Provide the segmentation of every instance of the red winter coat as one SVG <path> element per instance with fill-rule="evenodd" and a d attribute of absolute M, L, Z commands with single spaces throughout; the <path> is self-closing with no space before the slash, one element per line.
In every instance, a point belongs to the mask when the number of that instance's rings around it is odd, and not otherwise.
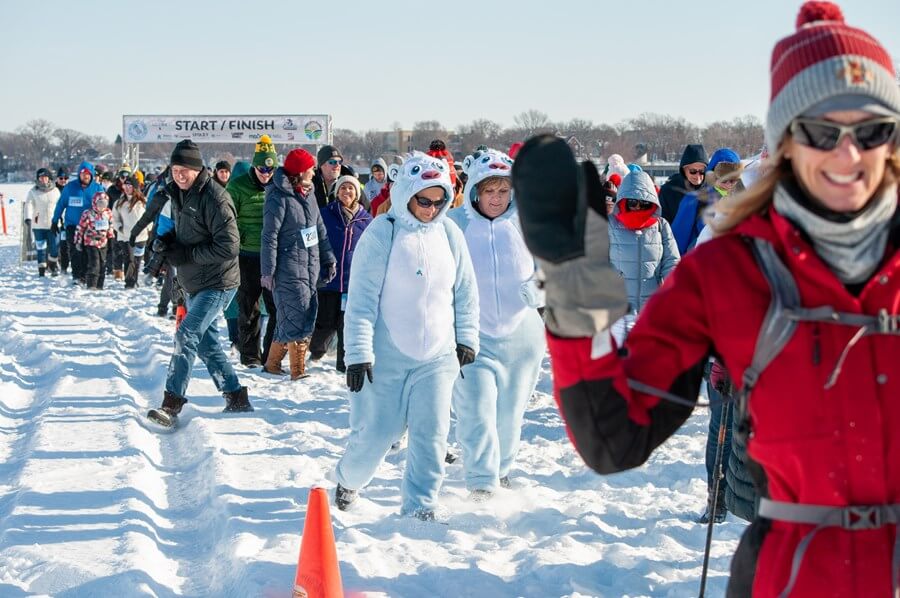
<path fill-rule="evenodd" d="M 692 250 L 647 304 L 626 342 L 627 357 L 612 353 L 591 361 L 591 339 L 548 338 L 554 372 L 555 394 L 572 439 L 587 464 L 603 474 L 640 466 L 654 449 L 679 428 L 692 410 L 628 388 L 627 377 L 683 397 L 697 397 L 707 355 L 718 355 L 737 385 L 751 361 L 758 332 L 770 303 L 770 289 L 742 235 L 769 239 L 795 278 L 804 307 L 831 305 L 840 312 L 875 314 L 884 309 L 891 314 L 900 313 L 900 252 L 894 249 L 857 298 L 847 291 L 794 226 L 770 208 L 766 217 L 756 216 L 738 226 L 737 233 L 713 240 Z M 762 496 L 781 501 L 830 506 L 900 504 L 900 335 L 868 335 L 851 348 L 834 387 L 824 390 L 828 377 L 856 330 L 850 326 L 801 322 L 791 340 L 761 375 L 749 401 L 752 432 L 748 446 L 750 468 Z M 891 566 L 895 527 L 890 524 L 874 530 L 851 531 L 833 527 L 822 529 L 809 544 L 791 596 L 890 596 L 892 584 Z M 747 530 L 734 557 L 728 596 L 776 596 L 786 587 L 796 547 L 813 526 L 757 518 Z M 898 231 L 894 229 L 893 247 L 897 248 Z"/>

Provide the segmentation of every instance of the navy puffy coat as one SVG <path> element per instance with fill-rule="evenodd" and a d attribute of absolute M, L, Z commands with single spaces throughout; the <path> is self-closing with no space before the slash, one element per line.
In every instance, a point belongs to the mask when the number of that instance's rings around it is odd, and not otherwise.
<path fill-rule="evenodd" d="M 316 289 L 323 267 L 334 263 L 335 259 L 321 215 L 313 194 L 303 197 L 293 189 L 283 168 L 279 167 L 275 172 L 270 185 L 266 186 L 262 235 L 261 260 L 261 276 L 274 276 L 274 298 L 278 312 L 274 339 L 279 342 L 299 341 L 310 337 L 314 328 L 317 311 Z"/>

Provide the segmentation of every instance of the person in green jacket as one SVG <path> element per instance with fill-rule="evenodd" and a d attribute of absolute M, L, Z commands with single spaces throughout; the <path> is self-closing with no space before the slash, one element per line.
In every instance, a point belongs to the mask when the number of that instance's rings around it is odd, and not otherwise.
<path fill-rule="evenodd" d="M 250 367 L 262 367 L 275 330 L 276 309 L 272 293 L 260 286 L 260 255 L 265 187 L 270 181 L 278 162 L 275 146 L 268 135 L 262 135 L 256 145 L 250 171 L 239 176 L 232 176 L 226 188 L 234 203 L 240 239 L 239 263 L 241 280 L 237 295 L 238 315 L 238 346 L 241 364 Z M 262 353 L 260 347 L 260 312 L 258 304 L 261 295 L 269 316 L 265 334 Z"/>

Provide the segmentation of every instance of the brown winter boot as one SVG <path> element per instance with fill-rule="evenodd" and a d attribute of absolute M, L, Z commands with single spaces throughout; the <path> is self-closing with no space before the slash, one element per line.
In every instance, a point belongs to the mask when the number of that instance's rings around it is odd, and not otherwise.
<path fill-rule="evenodd" d="M 124 271 L 122 270 L 114 270 L 113 272 L 114 276 L 114 280 L 119 281 L 124 281 Z"/>
<path fill-rule="evenodd" d="M 288 343 L 288 349 L 290 361 L 290 367 L 291 379 L 295 380 L 307 377 L 305 370 L 306 355 L 309 345 L 309 338 L 301 341 L 295 341 Z"/>
<path fill-rule="evenodd" d="M 289 343 L 281 343 L 273 340 L 270 346 L 266 362 L 263 368 L 265 372 L 277 375 L 284 375 L 285 373 L 281 366 L 282 360 L 288 352 Z"/>

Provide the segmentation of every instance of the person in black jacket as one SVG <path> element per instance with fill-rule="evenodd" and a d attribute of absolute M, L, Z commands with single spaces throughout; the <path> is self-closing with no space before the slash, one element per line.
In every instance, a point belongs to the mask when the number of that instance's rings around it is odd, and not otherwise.
<path fill-rule="evenodd" d="M 178 268 L 178 279 L 185 292 L 187 312 L 175 335 L 175 346 L 168 371 L 162 407 L 157 413 L 170 420 L 159 422 L 173 425 L 186 400 L 185 396 L 195 359 L 199 357 L 205 364 L 216 387 L 226 398 L 225 412 L 254 410 L 248 399 L 247 388 L 241 385 L 229 360 L 219 343 L 215 320 L 235 295 L 240 279 L 238 264 L 239 238 L 234 207 L 226 190 L 214 182 L 204 167 L 199 149 L 192 141 L 184 140 L 176 145 L 171 158 L 171 181 L 167 186 L 175 228 L 157 240 L 168 262 Z"/>
<path fill-rule="evenodd" d="M 335 146 L 325 145 L 318 151 L 316 156 L 317 166 L 313 179 L 313 188 L 317 204 L 320 210 L 330 202 L 331 187 L 338 178 L 342 176 L 355 174 L 353 169 L 343 163 L 343 158 L 340 152 Z"/>
<path fill-rule="evenodd" d="M 681 202 L 685 195 L 691 192 L 696 191 L 703 187 L 706 168 L 709 161 L 704 147 L 700 144 L 690 144 L 685 147 L 680 161 L 679 172 L 670 177 L 660 190 L 659 196 L 662 216 L 671 225 L 674 220 Z"/>

